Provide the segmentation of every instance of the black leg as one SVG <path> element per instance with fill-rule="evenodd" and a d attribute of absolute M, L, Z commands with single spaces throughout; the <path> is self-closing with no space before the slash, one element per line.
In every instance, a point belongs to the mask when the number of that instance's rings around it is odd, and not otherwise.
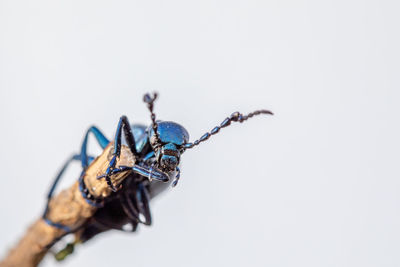
<path fill-rule="evenodd" d="M 143 184 L 139 183 L 136 191 L 135 198 L 137 205 L 139 213 L 139 214 L 143 216 L 144 220 L 144 221 L 139 216 L 140 221 L 144 224 L 147 225 L 151 225 L 152 221 L 151 216 L 149 202 L 149 195 L 148 191 Z"/>
<path fill-rule="evenodd" d="M 155 180 L 163 182 L 168 182 L 169 180 L 169 176 L 163 172 L 157 169 L 152 166 L 142 165 L 134 165 L 133 167 L 121 166 L 108 171 L 108 174 L 107 173 L 99 176 L 96 178 L 99 179 L 103 178 L 107 179 L 107 175 L 108 176 L 121 172 L 126 171 L 132 171 L 137 174 L 138 174 L 150 180 L 150 181 L 154 179 Z"/>
<path fill-rule="evenodd" d="M 98 210 L 94 215 L 88 225 L 92 225 L 92 221 L 95 222 L 95 225 L 103 226 L 103 228 L 108 229 L 114 229 L 124 231 L 134 231 L 135 227 L 138 223 L 137 219 L 131 220 L 126 214 L 121 204 L 121 196 L 125 191 L 120 193 L 109 202 L 105 204 L 103 208 Z M 128 230 L 123 227 L 127 224 L 131 224 L 132 228 Z"/>
<path fill-rule="evenodd" d="M 117 156 L 118 158 L 120 155 L 121 148 L 121 144 L 122 130 L 124 133 L 124 135 L 129 148 L 135 157 L 139 156 L 137 151 L 136 149 L 136 145 L 134 137 L 131 131 L 131 127 L 129 123 L 128 119 L 126 116 L 122 116 L 119 121 L 116 132 L 114 142 L 114 151 L 113 155 Z"/>
<path fill-rule="evenodd" d="M 48 224 L 52 226 L 63 230 L 67 232 L 70 232 L 70 228 L 64 225 L 53 222 L 47 218 L 47 214 L 49 207 L 49 203 L 53 195 L 58 183 L 62 177 L 65 171 L 71 162 L 75 160 L 79 160 L 81 159 L 80 155 L 74 155 L 68 159 L 63 166 L 57 175 L 51 187 L 47 196 L 47 201 L 46 206 L 44 212 L 42 216 L 43 220 Z"/>
<path fill-rule="evenodd" d="M 111 175 L 117 172 L 124 171 L 128 169 L 120 169 L 122 168 L 117 169 L 115 168 L 116 162 L 117 157 L 120 157 L 121 149 L 122 132 L 123 132 L 127 143 L 130 150 L 137 159 L 141 155 L 139 155 L 136 149 L 136 145 L 134 137 L 131 131 L 131 127 L 128 120 L 126 116 L 122 116 L 119 121 L 116 132 L 114 142 L 114 147 L 113 156 L 106 171 L 104 175 L 99 176 L 98 178 L 105 178 L 108 184 L 112 191 L 118 191 L 112 183 L 110 176 Z"/>
<path fill-rule="evenodd" d="M 128 218 L 132 221 L 138 223 L 142 223 L 146 225 L 151 225 L 151 216 L 149 202 L 149 194 L 146 188 L 142 183 L 137 183 L 134 189 L 129 191 L 125 191 L 123 194 L 119 195 L 120 202 L 123 209 Z"/>
<path fill-rule="evenodd" d="M 138 223 L 136 222 L 140 222 L 139 214 L 137 210 L 131 200 L 128 192 L 125 192 L 119 196 L 120 202 L 123 209 L 128 218 L 132 221 Z"/>
<path fill-rule="evenodd" d="M 81 154 L 80 152 L 82 168 L 85 169 L 89 166 L 90 162 L 89 163 L 89 158 L 87 155 L 87 149 L 89 134 L 92 133 L 96 139 L 96 140 L 103 150 L 109 143 L 109 141 L 104 135 L 97 127 L 93 126 L 91 126 L 86 133 L 83 141 L 81 147 Z"/>
<path fill-rule="evenodd" d="M 80 160 L 83 169 L 86 169 L 89 164 L 94 158 L 94 157 L 87 155 L 87 146 L 89 133 L 93 133 L 100 146 L 104 149 L 107 145 L 109 143 L 108 139 L 104 136 L 98 128 L 92 125 L 86 133 L 83 142 L 82 141 L 81 151 L 79 155 L 74 155 L 69 159 L 67 161 L 63 166 L 60 171 L 57 175 L 51 187 L 47 197 L 48 201 L 52 196 L 57 185 L 59 181 L 62 177 L 65 171 L 71 162 Z"/>
<path fill-rule="evenodd" d="M 71 162 L 75 160 L 76 161 L 80 160 L 81 159 L 80 155 L 74 155 L 71 157 L 66 161 L 61 169 L 54 180 L 54 181 L 51 187 L 47 196 L 48 201 L 50 199 L 51 199 L 52 196 L 58 183 L 62 177 L 65 171 Z"/>
<path fill-rule="evenodd" d="M 48 219 L 47 216 L 49 202 L 51 199 L 57 186 L 65 171 L 68 167 L 71 162 L 80 160 L 83 170 L 85 170 L 94 158 L 94 157 L 88 155 L 87 150 L 88 138 L 90 133 L 93 133 L 97 141 L 102 148 L 103 149 L 108 145 L 109 141 L 101 132 L 97 127 L 93 126 L 88 129 L 85 135 L 84 139 L 81 146 L 81 151 L 79 155 L 74 155 L 69 159 L 67 161 L 63 166 L 60 171 L 57 175 L 51 187 L 47 196 L 47 202 L 45 210 L 42 217 L 46 223 L 57 228 L 65 230 L 67 232 L 71 231 L 68 227 L 61 224 L 55 223 Z"/>

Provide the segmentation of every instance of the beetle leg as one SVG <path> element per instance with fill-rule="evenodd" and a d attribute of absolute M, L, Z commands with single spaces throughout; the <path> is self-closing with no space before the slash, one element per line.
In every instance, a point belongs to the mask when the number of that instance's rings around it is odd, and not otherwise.
<path fill-rule="evenodd" d="M 123 197 L 125 192 L 130 189 L 130 178 L 125 184 L 128 186 L 122 190 L 108 201 L 101 209 L 97 210 L 94 216 L 88 221 L 87 225 L 93 225 L 99 227 L 104 230 L 113 229 L 124 231 L 134 231 L 135 227 L 138 223 L 138 219 L 131 220 L 126 214 L 121 203 L 125 199 L 121 197 Z M 132 227 L 129 229 L 123 226 L 129 223 Z M 93 231 L 89 231 L 84 235 L 88 236 Z"/>
<path fill-rule="evenodd" d="M 60 170 L 55 179 L 51 187 L 47 196 L 47 200 L 45 209 L 43 213 L 42 218 L 48 225 L 61 229 L 67 232 L 71 232 L 70 228 L 64 225 L 57 223 L 54 222 L 47 218 L 47 214 L 49 209 L 49 203 L 53 195 L 58 183 L 62 177 L 65 171 L 71 162 L 75 160 L 80 160 L 80 155 L 74 155 L 68 159 Z"/>
<path fill-rule="evenodd" d="M 129 193 L 127 192 L 123 193 L 125 194 L 118 196 L 120 197 L 121 205 L 125 213 L 131 221 L 136 222 L 136 223 L 140 221 L 139 214 L 139 213 L 132 202 L 129 196 Z"/>
<path fill-rule="evenodd" d="M 130 125 L 127 117 L 125 116 L 121 116 L 117 128 L 114 140 L 114 150 L 113 155 L 115 155 L 118 157 L 120 156 L 121 148 L 121 142 L 122 132 L 124 132 L 124 135 L 129 148 L 135 157 L 137 158 L 140 156 L 137 151 L 136 149 L 136 145 L 134 137 L 131 130 L 131 126 Z"/>
<path fill-rule="evenodd" d="M 154 179 L 155 180 L 163 182 L 168 182 L 169 180 L 169 176 L 165 173 L 159 170 L 153 166 L 141 165 L 134 165 L 132 168 L 133 172 L 134 172 L 150 180 L 150 181 Z"/>
<path fill-rule="evenodd" d="M 180 168 L 178 167 L 176 167 L 176 172 L 177 172 L 175 177 L 172 183 L 172 187 L 175 187 L 177 184 L 180 178 Z"/>
<path fill-rule="evenodd" d="M 93 161 L 94 157 L 87 155 L 87 147 L 89 134 L 93 132 L 94 136 L 99 144 L 103 149 L 106 147 L 109 142 L 108 140 L 97 127 L 91 126 L 87 131 L 81 146 L 81 151 L 79 155 L 78 154 L 74 155 L 70 158 L 67 161 L 63 166 L 57 175 L 51 187 L 47 196 L 47 201 L 46 205 L 45 210 L 42 217 L 46 223 L 57 228 L 62 229 L 68 232 L 70 229 L 66 226 L 53 222 L 47 218 L 47 214 L 48 210 L 49 202 L 52 197 L 57 186 L 65 171 L 69 165 L 73 161 L 81 161 L 82 168 L 85 169 L 87 168 L 91 161 Z"/>
<path fill-rule="evenodd" d="M 83 142 L 82 142 L 80 155 L 81 159 L 82 168 L 85 169 L 87 168 L 92 160 L 90 158 L 87 154 L 87 150 L 88 140 L 89 134 L 92 133 L 103 150 L 109 143 L 109 141 L 104 135 L 97 127 L 93 126 L 91 126 L 87 131 L 84 138 Z"/>
<path fill-rule="evenodd" d="M 119 166 L 119 168 L 115 168 L 112 170 L 110 170 L 104 174 L 97 177 L 97 179 L 106 178 L 110 176 L 111 175 L 121 172 L 131 170 L 135 173 L 140 175 L 150 180 L 150 181 L 154 179 L 155 180 L 163 182 L 168 182 L 169 180 L 169 176 L 165 173 L 157 169 L 152 166 L 142 165 L 134 165 L 133 167 L 123 166 Z"/>
<path fill-rule="evenodd" d="M 136 149 L 136 145 L 134 137 L 132 133 L 130 125 L 127 116 L 121 116 L 117 128 L 115 135 L 114 142 L 114 147 L 113 156 L 109 163 L 109 165 L 104 175 L 99 176 L 96 178 L 105 178 L 108 184 L 112 191 L 117 191 L 117 188 L 112 184 L 110 176 L 111 174 L 115 173 L 116 168 L 115 167 L 116 163 L 116 159 L 120 157 L 121 150 L 122 132 L 124 132 L 125 139 L 127 143 L 130 150 L 136 159 L 140 157 Z"/>
<path fill-rule="evenodd" d="M 135 194 L 135 198 L 140 215 L 139 215 L 140 222 L 146 225 L 151 225 L 152 221 L 151 216 L 149 202 L 149 193 L 147 189 L 145 188 L 143 184 L 139 183 Z M 140 217 L 141 214 L 142 215 L 144 219 L 143 221 Z"/>
<path fill-rule="evenodd" d="M 103 206 L 104 204 L 104 199 L 98 198 L 96 198 L 92 195 L 91 194 L 84 181 L 85 170 L 84 172 L 83 170 L 80 177 L 78 180 L 79 185 L 79 189 L 83 198 L 85 199 L 87 203 L 94 207 L 99 208 Z"/>

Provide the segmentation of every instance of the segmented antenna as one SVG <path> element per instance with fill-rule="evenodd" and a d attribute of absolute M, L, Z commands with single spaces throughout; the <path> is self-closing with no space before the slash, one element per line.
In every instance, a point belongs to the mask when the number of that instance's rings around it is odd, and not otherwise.
<path fill-rule="evenodd" d="M 151 114 L 152 126 L 153 130 L 155 134 L 156 143 L 160 143 L 160 140 L 159 135 L 157 130 L 158 126 L 158 125 L 156 122 L 156 116 L 154 112 L 153 111 L 154 106 L 154 102 L 158 96 L 157 93 L 153 93 L 153 94 L 152 98 L 149 93 L 146 93 L 143 98 L 143 101 L 146 103 L 149 110 Z"/>
<path fill-rule="evenodd" d="M 239 112 L 235 112 L 233 113 L 228 117 L 218 126 L 214 127 L 211 131 L 206 133 L 197 140 L 192 143 L 186 143 L 185 145 L 185 149 L 189 149 L 194 147 L 207 140 L 213 135 L 217 134 L 220 130 L 222 128 L 224 128 L 232 124 L 230 123 L 233 122 L 238 122 L 242 123 L 244 121 L 257 115 L 264 114 L 273 115 L 272 111 L 266 110 L 257 110 L 255 111 L 250 113 L 246 115 L 244 115 Z"/>

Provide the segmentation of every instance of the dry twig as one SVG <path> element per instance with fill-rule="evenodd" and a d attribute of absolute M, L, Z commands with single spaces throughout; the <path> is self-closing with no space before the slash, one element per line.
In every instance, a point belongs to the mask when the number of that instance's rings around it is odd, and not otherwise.
<path fill-rule="evenodd" d="M 66 233 L 62 230 L 51 226 L 46 223 L 40 218 L 30 226 L 15 248 L 13 248 L 2 262 L 0 262 L 0 267 L 34 267 L 38 265 L 48 251 L 50 245 Z M 87 203 L 80 193 L 77 181 L 71 187 L 62 191 L 51 200 L 49 205 L 48 218 L 54 222 L 69 226 L 70 228 L 75 229 L 80 226 L 95 213 L 96 208 Z M 110 195 L 111 191 L 104 179 L 99 180 L 95 177 L 105 173 L 112 155 L 113 142 L 106 147 L 101 155 L 94 160 L 87 170 L 85 175 L 84 180 L 91 194 L 96 197 L 106 197 Z M 117 166 L 133 166 L 135 162 L 134 158 L 128 147 L 121 146 L 121 155 L 117 162 Z M 129 172 L 124 172 L 113 175 L 111 178 L 116 187 L 129 175 Z"/>

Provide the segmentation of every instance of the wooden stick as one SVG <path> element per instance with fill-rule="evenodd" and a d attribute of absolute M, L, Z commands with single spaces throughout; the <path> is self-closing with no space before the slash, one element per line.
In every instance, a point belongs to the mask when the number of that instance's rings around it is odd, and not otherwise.
<path fill-rule="evenodd" d="M 11 250 L 4 260 L 0 263 L 0 267 L 36 267 L 41 261 L 50 248 L 47 247 L 65 234 L 65 231 L 49 225 L 41 218 L 33 223 L 15 247 Z M 62 191 L 51 200 L 49 204 L 48 217 L 51 221 L 68 226 L 74 230 L 80 226 L 95 213 L 96 208 L 87 203 L 79 190 L 78 182 L 75 182 L 71 187 Z M 104 179 L 97 180 L 97 176 L 105 173 L 112 155 L 113 143 L 112 141 L 104 150 L 102 154 L 94 160 L 88 168 L 84 177 L 84 181 L 91 194 L 96 197 L 108 197 L 112 192 Z M 121 146 L 121 156 L 117 161 L 116 166 L 134 166 L 135 162 L 134 157 L 127 146 Z M 117 188 L 129 174 L 129 172 L 121 172 L 111 177 L 113 183 Z"/>

